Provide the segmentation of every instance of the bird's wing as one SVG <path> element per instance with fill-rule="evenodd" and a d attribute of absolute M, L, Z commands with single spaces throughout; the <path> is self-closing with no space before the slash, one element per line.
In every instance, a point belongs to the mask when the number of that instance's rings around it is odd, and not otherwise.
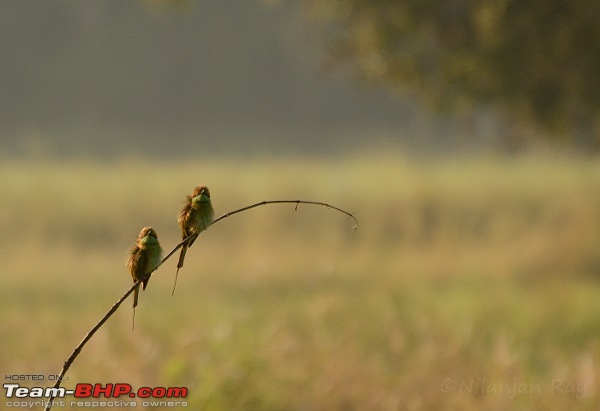
<path fill-rule="evenodd" d="M 179 214 L 178 219 L 178 223 L 181 229 L 183 240 L 189 236 L 188 229 L 188 225 L 190 221 L 192 205 L 191 200 L 186 203 L 184 207 Z"/>
<path fill-rule="evenodd" d="M 138 255 L 137 271 L 139 279 L 143 279 L 143 289 L 144 291 L 146 287 L 148 282 L 147 270 L 148 266 L 148 256 L 146 251 L 142 249 Z"/>
<path fill-rule="evenodd" d="M 132 250 L 131 255 L 128 266 L 133 279 L 135 281 L 146 278 L 146 273 L 148 258 L 146 251 L 136 245 Z M 145 281 L 144 286 L 145 290 L 146 283 Z"/>

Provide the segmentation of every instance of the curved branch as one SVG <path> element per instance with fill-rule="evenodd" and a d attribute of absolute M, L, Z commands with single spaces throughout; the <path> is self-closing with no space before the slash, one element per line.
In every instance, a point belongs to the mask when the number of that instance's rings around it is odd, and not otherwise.
<path fill-rule="evenodd" d="M 358 227 L 358 221 L 354 215 L 354 213 L 351 213 L 332 205 L 326 203 L 313 201 L 306 201 L 297 199 L 299 200 L 271 200 L 259 202 L 222 215 L 212 222 L 213 224 L 226 218 L 234 214 L 254 208 L 260 206 L 270 204 L 274 204 L 291 203 L 296 204 L 295 209 L 296 212 L 299 204 L 303 204 L 320 205 L 340 212 L 344 214 L 353 219 L 355 223 L 352 228 L 355 232 Z"/>
<path fill-rule="evenodd" d="M 143 280 L 137 280 L 126 292 L 109 310 L 102 318 L 86 335 L 76 347 L 64 364 L 53 388 L 59 388 L 66 373 L 83 348 L 92 337 L 117 310 L 123 302 Z M 352 227 L 355 232 L 358 227 L 358 221 L 353 214 L 339 208 L 326 203 L 312 201 L 294 200 L 271 200 L 257 203 L 226 213 L 215 219 L 211 225 L 216 223 L 232 215 L 260 206 L 268 204 L 295 203 L 295 210 L 297 210 L 298 204 L 304 204 L 321 205 L 338 211 L 345 214 L 354 220 L 356 224 Z M 168 260 L 171 256 L 185 244 L 198 236 L 198 234 L 192 234 L 178 244 L 162 259 L 160 264 L 151 272 L 146 275 L 148 280 L 164 262 Z M 49 398 L 45 411 L 49 411 L 52 407 L 54 396 Z"/>

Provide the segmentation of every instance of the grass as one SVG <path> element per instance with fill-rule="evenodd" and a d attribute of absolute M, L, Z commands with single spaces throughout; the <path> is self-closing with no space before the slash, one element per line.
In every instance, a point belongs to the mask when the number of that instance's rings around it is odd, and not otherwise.
<path fill-rule="evenodd" d="M 470 159 L 416 162 L 399 156 L 369 155 L 328 160 L 313 158 L 254 160 L 221 159 L 173 163 L 132 160 L 101 164 L 93 161 L 43 162 L 5 161 L 0 166 L 0 219 L 2 259 L 0 298 L 0 370 L 6 374 L 56 374 L 77 343 L 131 284 L 123 261 L 141 226 L 153 224 L 167 252 L 180 239 L 175 219 L 184 197 L 198 182 L 209 184 L 217 214 L 266 199 L 300 199 L 324 201 L 356 213 L 361 225 L 355 234 L 347 217 L 319 206 L 265 206 L 228 218 L 205 232 L 190 251 L 174 297 L 170 297 L 176 259 L 169 260 L 156 274 L 141 297 L 133 333 L 128 300 L 87 345 L 69 371 L 64 386 L 73 387 L 77 382 L 128 383 L 134 386 L 188 386 L 188 408 L 210 410 L 455 410 L 595 410 L 600 400 L 600 303 L 600 163 L 593 159 L 555 158 Z M 27 381 L 23 385 L 52 385 Z"/>

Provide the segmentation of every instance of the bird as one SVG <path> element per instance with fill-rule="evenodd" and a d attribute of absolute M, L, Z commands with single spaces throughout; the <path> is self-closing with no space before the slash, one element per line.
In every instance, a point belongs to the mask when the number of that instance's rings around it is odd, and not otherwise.
<path fill-rule="evenodd" d="M 175 291 L 179 269 L 183 267 L 185 257 L 187 250 L 194 242 L 199 234 L 206 229 L 212 224 L 214 217 L 214 211 L 212 205 L 209 188 L 204 185 L 200 185 L 195 188 L 192 194 L 187 196 L 185 201 L 185 205 L 178 215 L 178 223 L 181 229 L 183 241 L 192 235 L 191 239 L 182 245 L 178 263 L 173 292 Z"/>
<path fill-rule="evenodd" d="M 127 266 L 132 277 L 134 283 L 142 280 L 141 284 L 144 291 L 148 283 L 150 275 L 162 262 L 162 249 L 160 245 L 156 231 L 152 227 L 148 226 L 143 228 L 139 234 L 135 245 L 131 248 Z M 140 284 L 138 284 L 134 291 L 133 310 L 138 306 L 138 300 Z"/>

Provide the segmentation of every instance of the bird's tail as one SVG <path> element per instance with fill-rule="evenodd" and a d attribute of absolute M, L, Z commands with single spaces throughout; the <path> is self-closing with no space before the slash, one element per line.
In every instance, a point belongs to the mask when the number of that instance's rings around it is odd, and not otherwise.
<path fill-rule="evenodd" d="M 134 292 L 133 309 L 134 309 L 137 307 L 138 303 L 139 288 L 139 284 L 135 287 Z"/>
<path fill-rule="evenodd" d="M 184 244 L 181 249 L 179 260 L 177 266 L 176 275 L 174 285 L 172 292 L 172 295 L 174 295 L 175 290 L 177 283 L 179 269 L 183 267 L 185 256 L 188 248 L 188 244 Z"/>

